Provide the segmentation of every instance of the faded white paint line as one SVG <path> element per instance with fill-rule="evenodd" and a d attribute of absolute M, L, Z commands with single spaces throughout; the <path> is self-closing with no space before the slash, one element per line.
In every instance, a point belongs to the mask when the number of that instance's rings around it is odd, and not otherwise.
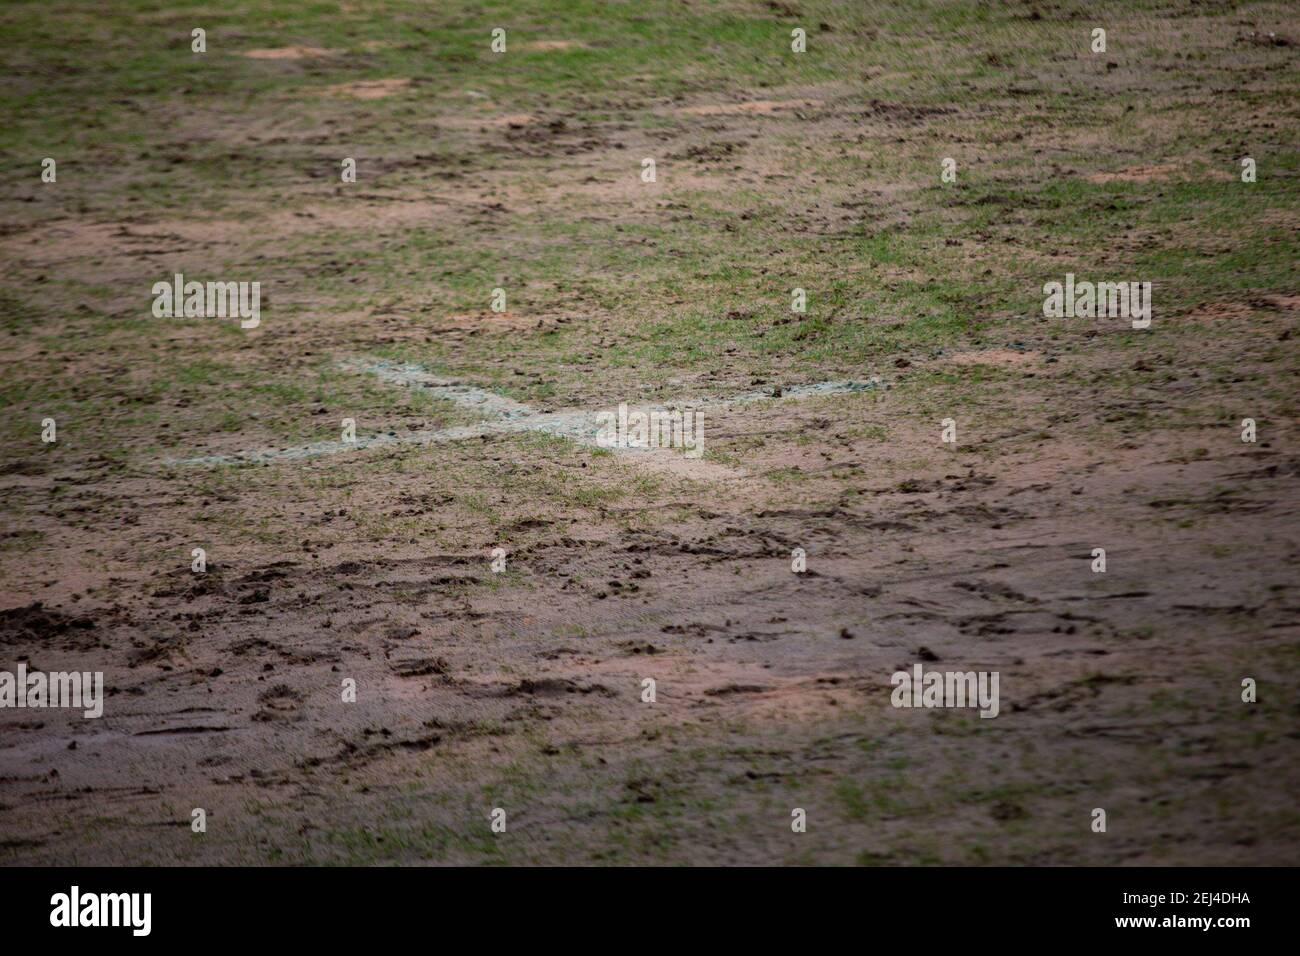
<path fill-rule="evenodd" d="M 286 449 L 262 449 L 233 454 L 164 459 L 169 466 L 216 465 L 300 460 L 365 448 L 430 444 L 474 438 L 497 433 L 535 431 L 569 439 L 580 444 L 597 447 L 601 413 L 606 410 L 572 409 L 540 413 L 527 405 L 489 391 L 436 377 L 417 364 L 370 359 L 351 359 L 339 363 L 340 368 L 372 374 L 389 384 L 418 389 L 489 417 L 488 421 L 445 429 L 412 432 L 402 436 L 386 435 L 359 437 L 353 442 L 323 441 Z M 711 403 L 678 403 L 671 406 L 636 404 L 638 411 L 671 411 L 685 408 L 705 412 L 760 402 L 771 402 L 869 390 L 880 386 L 878 378 L 865 381 L 835 381 L 785 388 L 779 398 L 762 391 L 747 392 Z M 715 464 L 687 458 L 679 454 L 652 456 L 651 452 L 672 450 L 651 448 L 616 448 L 611 451 L 639 456 L 641 462 L 671 463 L 668 470 L 684 473 L 714 473 L 718 476 L 735 476 L 737 472 Z"/>
<path fill-rule="evenodd" d="M 390 384 L 427 391 L 437 397 L 451 401 L 458 406 L 478 411 L 485 415 L 506 418 L 532 416 L 537 413 L 528 406 L 501 395 L 472 386 L 460 384 L 436 377 L 417 364 L 368 359 L 351 359 L 338 363 L 342 369 L 369 373 Z"/>

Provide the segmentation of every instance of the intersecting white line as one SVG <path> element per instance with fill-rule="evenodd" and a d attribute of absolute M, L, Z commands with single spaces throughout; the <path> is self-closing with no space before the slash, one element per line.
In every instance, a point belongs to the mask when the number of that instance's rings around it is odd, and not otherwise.
<path fill-rule="evenodd" d="M 490 434 L 524 431 L 536 431 L 569 439 L 583 445 L 596 446 L 601 427 L 599 415 L 607 409 L 569 409 L 552 412 L 539 412 L 529 406 L 493 392 L 435 376 L 417 364 L 375 359 L 350 359 L 338 363 L 341 369 L 371 374 L 385 382 L 402 387 L 415 388 L 460 407 L 489 416 L 488 420 L 469 425 L 397 435 L 358 436 L 354 441 L 323 441 L 282 449 L 258 449 L 232 454 L 164 459 L 164 464 L 171 466 L 213 465 L 291 461 L 375 447 L 430 444 L 474 438 Z M 764 390 L 741 393 L 719 401 L 704 403 L 681 403 L 674 406 L 636 405 L 638 411 L 669 411 L 682 408 L 704 412 L 764 401 L 777 401 L 868 390 L 881 386 L 876 378 L 865 381 L 832 381 L 784 389 L 779 398 Z M 620 448 L 611 450 L 644 455 L 660 448 Z"/>

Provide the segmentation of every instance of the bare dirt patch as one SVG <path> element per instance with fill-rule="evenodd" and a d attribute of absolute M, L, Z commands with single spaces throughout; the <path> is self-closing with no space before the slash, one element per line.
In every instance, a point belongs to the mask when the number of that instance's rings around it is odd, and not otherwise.
<path fill-rule="evenodd" d="M 529 314 L 506 312 L 499 313 L 487 310 L 478 313 L 454 315 L 438 320 L 436 328 L 439 332 L 459 331 L 476 334 L 481 333 L 501 333 L 540 329 L 554 325 L 554 319 L 549 324 L 545 318 Z"/>
<path fill-rule="evenodd" d="M 821 108 L 824 101 L 813 99 L 792 99 L 790 100 L 757 100 L 738 103 L 699 105 L 679 108 L 676 112 L 683 115 L 708 116 L 768 116 L 784 111 Z"/>
<path fill-rule="evenodd" d="M 520 127 L 532 125 L 539 121 L 535 115 L 527 113 L 512 113 L 496 117 L 492 120 L 493 124 L 497 126 Z"/>
<path fill-rule="evenodd" d="M 529 41 L 519 45 L 520 49 L 539 51 L 554 51 L 565 50 L 583 47 L 585 45 L 575 41 L 561 40 L 539 40 L 537 41 Z"/>
<path fill-rule="evenodd" d="M 1018 368 L 1040 365 L 1043 357 L 1040 352 L 1005 349 L 991 349 L 979 351 L 957 353 L 947 357 L 949 362 L 956 365 L 981 365 Z"/>
<path fill-rule="evenodd" d="M 1094 173 L 1085 177 L 1089 182 L 1098 183 L 1125 182 L 1138 183 L 1169 178 L 1181 168 L 1176 164 L 1149 164 L 1134 166 L 1115 171 Z"/>
<path fill-rule="evenodd" d="M 307 58 L 315 58 L 329 55 L 332 51 L 322 48 L 307 46 L 288 46 L 275 48 L 262 48 L 245 51 L 241 55 L 249 59 L 268 60 L 295 60 Z"/>
<path fill-rule="evenodd" d="M 325 88 L 327 94 L 366 100 L 385 98 L 403 92 L 412 86 L 412 78 L 388 78 L 384 79 L 356 81 L 332 85 Z"/>
<path fill-rule="evenodd" d="M 78 220 L 63 220 L 49 224 L 43 229 L 11 235 L 0 241 L 7 254 L 32 263 L 49 264 L 81 259 L 151 259 L 188 248 L 242 243 L 250 228 L 257 228 L 267 235 L 296 235 L 329 228 L 358 228 L 377 229 L 398 228 L 418 223 L 436 221 L 467 201 L 393 198 L 383 202 L 362 201 L 351 207 L 334 203 L 323 203 L 290 210 L 254 210 L 247 218 L 202 220 L 196 219 L 149 222 L 93 222 Z"/>
<path fill-rule="evenodd" d="M 1238 322 L 1247 320 L 1257 313 L 1290 313 L 1300 310 L 1300 295 L 1283 295 L 1263 295 L 1244 301 L 1224 301 L 1204 303 L 1192 309 L 1186 317 L 1191 320 L 1217 322 L 1223 321 Z"/>
<path fill-rule="evenodd" d="M 1196 308 L 1187 317 L 1194 321 L 1240 321 L 1248 319 L 1255 311 L 1254 307 L 1246 303 L 1236 302 L 1221 302 L 1207 304 Z"/>

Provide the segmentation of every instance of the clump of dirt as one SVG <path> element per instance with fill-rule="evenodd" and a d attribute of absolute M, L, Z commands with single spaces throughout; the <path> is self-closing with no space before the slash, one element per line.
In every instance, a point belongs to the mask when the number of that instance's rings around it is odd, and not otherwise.
<path fill-rule="evenodd" d="M 0 465 L 0 476 L 14 475 L 32 477 L 44 475 L 48 469 L 46 463 L 37 459 L 14 459 Z"/>
<path fill-rule="evenodd" d="M 226 585 L 220 568 L 210 565 L 205 572 L 197 573 L 188 569 L 180 569 L 166 575 L 161 586 L 152 592 L 153 598 L 168 599 L 180 597 L 190 601 L 208 595 L 226 593 Z"/>
<path fill-rule="evenodd" d="M 545 123 L 507 124 L 504 136 L 514 152 L 533 157 L 542 157 L 560 154 L 571 156 L 610 147 L 612 142 L 591 125 L 583 123 L 572 123 L 562 117 Z"/>
<path fill-rule="evenodd" d="M 505 696 L 518 696 L 556 697 L 572 694 L 586 695 L 594 693 L 605 696 L 612 696 L 613 692 L 606 686 L 596 683 L 583 683 L 565 678 L 538 678 L 536 679 L 523 679 L 516 685 L 507 690 Z"/>
<path fill-rule="evenodd" d="M 97 644 L 96 624 L 90 617 L 70 615 L 56 610 L 45 608 L 40 600 L 28 605 L 0 610 L 0 645 L 12 645 L 16 646 L 37 644 L 69 647 L 82 647 Z"/>
<path fill-rule="evenodd" d="M 958 111 L 954 108 L 918 105 L 872 100 L 865 112 L 865 116 L 899 122 L 920 122 L 932 117 L 954 114 Z"/>
<path fill-rule="evenodd" d="M 557 323 L 554 318 L 549 319 L 532 314 L 504 312 L 499 313 L 486 310 L 477 313 L 447 316 L 431 331 L 435 333 L 462 332 L 470 334 L 514 332 L 551 326 Z"/>
<path fill-rule="evenodd" d="M 422 658 L 393 662 L 391 666 L 392 672 L 400 677 L 447 676 L 449 669 L 449 664 L 443 657 L 435 658 Z"/>
<path fill-rule="evenodd" d="M 691 145 L 682 152 L 671 154 L 670 158 L 677 159 L 684 159 L 700 163 L 715 163 L 734 158 L 734 154 L 746 144 L 742 142 L 730 141 L 716 141 Z"/>
<path fill-rule="evenodd" d="M 1251 31 L 1238 35 L 1238 42 L 1251 45 L 1269 47 L 1285 47 L 1295 45 L 1296 40 L 1283 34 L 1279 34 L 1274 31 Z"/>

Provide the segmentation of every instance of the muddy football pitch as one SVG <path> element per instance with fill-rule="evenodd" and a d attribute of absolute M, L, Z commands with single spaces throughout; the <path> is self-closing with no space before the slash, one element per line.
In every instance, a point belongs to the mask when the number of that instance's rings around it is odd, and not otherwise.
<path fill-rule="evenodd" d="M 0 864 L 343 864 L 1246 865 L 1295 863 L 1300 842 L 1300 578 L 1297 231 L 1300 227 L 1300 19 L 1295 2 L 583 0 L 163 3 L 66 2 L 0 8 L 0 159 Z"/>

